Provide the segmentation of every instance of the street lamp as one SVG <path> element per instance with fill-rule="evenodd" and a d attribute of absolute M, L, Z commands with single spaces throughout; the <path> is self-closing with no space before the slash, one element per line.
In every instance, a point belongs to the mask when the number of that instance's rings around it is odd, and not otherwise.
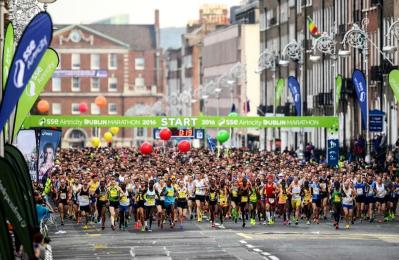
<path fill-rule="evenodd" d="M 388 28 L 388 32 L 386 36 L 388 41 L 391 41 L 392 38 L 390 37 L 393 36 L 398 42 L 399 40 L 399 18 Z M 396 51 L 397 51 L 398 47 L 397 46 L 387 45 L 383 47 L 383 51 L 388 53 L 392 53 Z"/>
<path fill-rule="evenodd" d="M 273 86 L 273 96 L 274 98 L 275 96 L 276 82 L 276 72 L 277 54 L 273 51 L 268 50 L 270 49 L 265 49 L 260 55 L 258 59 L 258 67 L 255 72 L 256 73 L 260 74 L 261 73 L 265 70 L 271 70 L 272 72 Z M 272 132 L 272 151 L 274 151 L 276 142 L 275 141 L 276 137 L 275 130 L 273 127 Z M 273 116 L 274 118 L 276 115 L 276 101 L 273 97 Z M 266 132 L 267 130 L 265 128 L 265 139 L 266 137 Z"/>
<path fill-rule="evenodd" d="M 298 64 L 300 72 L 301 82 L 300 86 L 301 100 L 301 108 L 300 115 L 303 116 L 303 111 L 304 111 L 303 107 L 304 95 L 303 87 L 304 83 L 304 79 L 303 66 L 302 66 L 304 59 L 304 50 L 301 44 L 299 43 L 295 40 L 293 40 L 293 41 L 287 44 L 284 48 L 282 52 L 282 56 L 280 60 L 279 61 L 279 65 L 282 66 L 288 66 L 289 64 L 289 59 L 293 61 Z M 304 141 L 304 128 L 301 128 L 301 144 L 302 154 L 304 151 L 305 146 Z"/>

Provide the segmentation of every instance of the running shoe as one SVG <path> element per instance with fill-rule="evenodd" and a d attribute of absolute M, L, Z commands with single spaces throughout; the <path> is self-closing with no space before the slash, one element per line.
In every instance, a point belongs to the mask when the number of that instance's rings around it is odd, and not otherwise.
<path fill-rule="evenodd" d="M 221 229 L 225 229 L 225 227 L 222 223 L 219 227 Z"/>
<path fill-rule="evenodd" d="M 310 221 L 307 221 L 306 224 L 309 225 L 311 224 Z"/>
<path fill-rule="evenodd" d="M 349 224 L 345 225 L 345 229 L 349 229 L 351 227 L 348 225 Z"/>
<path fill-rule="evenodd" d="M 145 227 L 143 227 L 145 226 L 141 227 L 141 232 L 144 232 L 145 231 Z"/>
<path fill-rule="evenodd" d="M 83 229 L 87 230 L 88 229 L 88 225 L 84 225 L 83 228 Z"/>

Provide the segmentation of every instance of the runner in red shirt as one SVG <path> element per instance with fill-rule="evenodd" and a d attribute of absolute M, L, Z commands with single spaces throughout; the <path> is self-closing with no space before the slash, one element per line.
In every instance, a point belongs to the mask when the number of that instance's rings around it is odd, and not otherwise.
<path fill-rule="evenodd" d="M 274 216 L 276 201 L 276 186 L 274 182 L 273 181 L 273 176 L 269 175 L 267 179 L 267 182 L 264 187 L 264 194 L 266 198 L 266 217 L 265 221 L 268 220 L 267 224 L 269 225 L 274 224 Z"/>

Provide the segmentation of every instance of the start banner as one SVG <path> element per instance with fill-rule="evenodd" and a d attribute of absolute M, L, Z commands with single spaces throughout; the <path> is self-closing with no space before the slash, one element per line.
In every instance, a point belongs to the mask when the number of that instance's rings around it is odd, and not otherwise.
<path fill-rule="evenodd" d="M 112 127 L 131 128 L 160 128 L 165 127 L 188 128 L 303 128 L 325 128 L 338 127 L 339 124 L 338 117 L 330 117 L 326 116 L 320 117 L 313 116 L 305 117 L 233 117 L 219 117 L 215 116 L 197 117 L 173 117 L 151 116 L 137 116 L 133 117 L 125 116 L 28 116 L 25 121 L 23 127 L 26 129 L 37 127 L 51 127 L 74 128 L 108 128 Z"/>

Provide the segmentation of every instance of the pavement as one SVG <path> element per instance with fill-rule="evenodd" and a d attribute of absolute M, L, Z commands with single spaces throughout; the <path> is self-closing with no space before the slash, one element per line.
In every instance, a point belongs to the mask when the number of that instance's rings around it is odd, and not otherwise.
<path fill-rule="evenodd" d="M 399 226 L 397 221 L 382 224 L 363 222 L 352 225 L 350 230 L 335 230 L 331 222 L 327 221 L 319 224 L 308 225 L 301 223 L 297 226 L 293 225 L 285 226 L 279 221 L 275 225 L 267 226 L 258 223 L 253 226 L 249 225 L 245 228 L 241 227 L 240 223 L 227 222 L 224 229 L 211 227 L 209 221 L 199 222 L 186 220 L 182 231 L 178 227 L 171 230 L 167 224 L 162 231 L 155 225 L 152 232 L 142 232 L 133 228 L 131 223 L 127 231 L 112 230 L 108 225 L 103 232 L 99 225 L 93 224 L 87 229 L 83 229 L 81 225 L 67 221 L 64 226 L 49 226 L 54 259 L 124 259 L 147 260 L 192 259 L 232 259 L 251 260 L 264 259 L 268 260 L 301 259 L 335 259 L 374 259 L 398 259 L 399 245 Z M 57 232 L 61 230 L 65 232 Z"/>

